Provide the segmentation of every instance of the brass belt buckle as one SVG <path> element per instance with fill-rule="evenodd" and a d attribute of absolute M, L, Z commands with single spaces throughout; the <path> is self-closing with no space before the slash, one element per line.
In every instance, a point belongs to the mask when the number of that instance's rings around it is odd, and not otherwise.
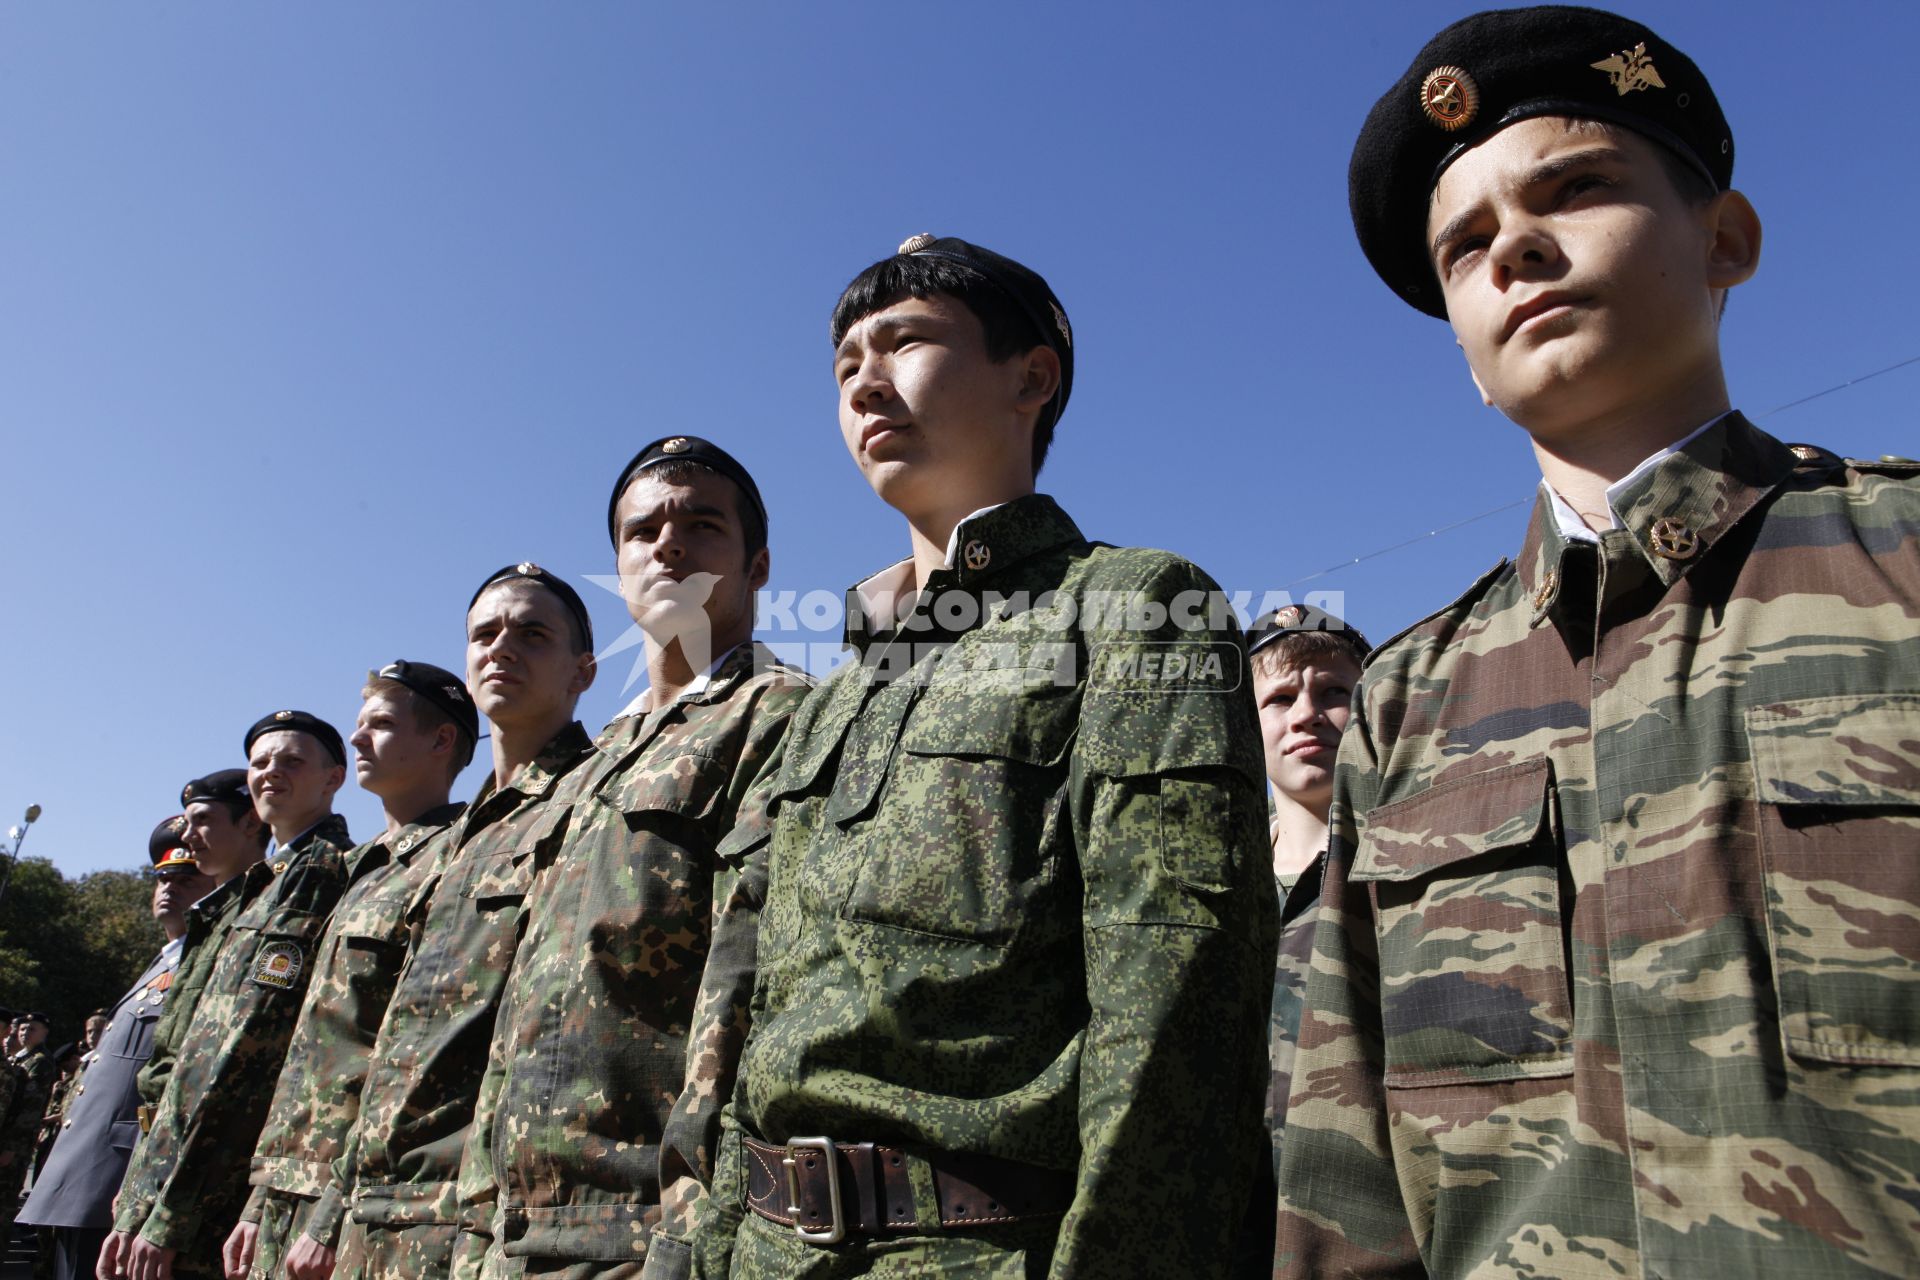
<path fill-rule="evenodd" d="M 137 1119 L 141 1132 L 144 1134 L 150 1131 L 153 1118 L 153 1108 L 146 1104 L 139 1104 L 136 1110 Z"/>
<path fill-rule="evenodd" d="M 824 1137 L 790 1138 L 786 1145 L 788 1154 L 783 1157 L 789 1200 L 788 1211 L 794 1215 L 794 1229 L 801 1240 L 814 1244 L 834 1244 L 845 1238 L 845 1229 L 835 1147 L 831 1139 Z M 801 1222 L 802 1207 L 795 1154 L 804 1150 L 817 1150 L 825 1163 L 828 1187 L 830 1222 L 825 1229 L 809 1230 Z"/>

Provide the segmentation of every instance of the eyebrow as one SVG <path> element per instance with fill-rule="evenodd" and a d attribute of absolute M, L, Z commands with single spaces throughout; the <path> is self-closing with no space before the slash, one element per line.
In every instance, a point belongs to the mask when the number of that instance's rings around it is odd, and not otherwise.
<path fill-rule="evenodd" d="M 1526 173 L 1518 185 L 1522 190 L 1553 182 L 1570 171 L 1603 161 L 1619 159 L 1622 153 L 1615 145 L 1599 145 L 1544 161 Z M 1431 240 L 1429 248 L 1431 259 L 1437 262 L 1443 250 L 1462 235 L 1467 227 L 1481 214 L 1480 205 L 1475 205 L 1448 221 Z"/>
<path fill-rule="evenodd" d="M 870 317 L 865 326 L 869 335 L 889 333 L 922 321 L 926 318 L 918 315 L 911 317 L 896 316 L 890 317 Z M 843 339 L 835 351 L 836 360 L 846 353 L 855 338 L 856 325 Z"/>
<path fill-rule="evenodd" d="M 673 507 L 673 513 L 685 517 L 701 516 L 712 517 L 723 517 L 727 514 L 722 507 L 714 504 L 699 503 Z M 658 509 L 635 513 L 622 522 L 621 529 L 625 532 L 641 524 L 662 519 L 664 514 Z"/>

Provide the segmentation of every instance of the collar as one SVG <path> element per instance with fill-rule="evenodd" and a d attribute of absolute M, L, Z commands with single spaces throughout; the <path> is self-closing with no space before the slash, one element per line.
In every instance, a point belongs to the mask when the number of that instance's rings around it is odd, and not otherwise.
<path fill-rule="evenodd" d="M 977 591 L 1026 560 L 1066 544 L 1085 541 L 1077 526 L 1049 495 L 1033 494 L 973 513 L 955 526 L 949 541 L 949 561 L 915 591 L 911 558 L 898 562 L 848 589 L 844 643 L 858 652 L 893 635 L 906 617 L 945 590 Z"/>
<path fill-rule="evenodd" d="M 317 842 L 325 841 L 344 851 L 352 845 L 345 819 L 336 813 L 329 813 L 283 846 L 271 838 L 261 863 L 254 865 L 270 867 L 275 876 L 285 871 L 291 859 L 304 853 Z"/>
<path fill-rule="evenodd" d="M 721 677 L 721 669 L 737 655 L 744 654 L 752 658 L 757 647 L 752 641 L 736 644 L 719 655 L 704 672 L 695 677 L 676 699 L 673 705 L 702 697 L 707 694 L 717 679 L 736 677 L 739 673 L 737 669 L 729 672 L 727 677 Z M 651 709 L 646 705 L 651 689 L 643 691 L 615 716 L 616 720 L 630 716 L 647 714 Z M 752 665 L 749 661 L 746 666 L 750 672 Z"/>
<path fill-rule="evenodd" d="M 1630 544 L 1665 588 L 1680 580 L 1740 519 L 1793 472 L 1797 458 L 1787 447 L 1733 411 L 1653 457 L 1607 490 L 1608 506 L 1618 524 L 1603 537 L 1581 527 L 1588 537 L 1577 539 L 1564 530 L 1553 507 L 1559 496 L 1543 483 L 1517 561 L 1519 581 L 1532 602 L 1531 626 L 1543 624 L 1558 598 L 1564 554 L 1575 541 L 1611 543 L 1617 539 Z"/>
<path fill-rule="evenodd" d="M 388 836 L 383 836 L 380 842 L 396 855 L 407 855 L 420 846 L 430 837 L 454 822 L 464 812 L 465 804 L 458 802 L 450 802 L 421 814 L 412 822 L 404 824 Z"/>
<path fill-rule="evenodd" d="M 165 943 L 158 954 L 158 959 L 168 963 L 175 963 L 184 945 L 185 937 L 183 933 L 180 937 L 172 939 Z"/>
<path fill-rule="evenodd" d="M 1611 530 L 1623 527 L 1618 512 L 1618 500 L 1635 482 L 1669 456 L 1683 449 L 1728 415 L 1724 413 L 1710 420 L 1681 439 L 1650 455 L 1625 476 L 1608 487 L 1605 496 Z M 1599 537 L 1543 477 L 1541 485 L 1547 496 L 1560 533 L 1569 541 L 1599 542 Z"/>
<path fill-rule="evenodd" d="M 494 796 L 510 791 L 522 797 L 543 796 L 559 777 L 567 772 L 594 744 L 578 720 L 574 720 L 558 731 L 541 749 L 534 759 L 521 766 L 505 788 L 497 788 L 492 769 L 488 770 L 474 801 L 467 807 L 470 813 Z"/>

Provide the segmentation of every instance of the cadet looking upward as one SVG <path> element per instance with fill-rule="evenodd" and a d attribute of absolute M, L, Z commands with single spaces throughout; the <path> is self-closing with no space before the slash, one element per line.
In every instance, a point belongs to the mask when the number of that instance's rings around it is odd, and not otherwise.
<path fill-rule="evenodd" d="M 466 614 L 466 686 L 472 701 L 492 725 L 492 770 L 459 820 L 404 915 L 412 940 L 368 1061 L 357 1120 L 309 1225 L 288 1264 L 300 1280 L 369 1277 L 426 1280 L 446 1275 L 459 1226 L 456 1180 L 504 984 L 522 933 L 522 908 L 539 867 L 550 861 L 565 834 L 566 807 L 549 801 L 562 779 L 591 755 L 591 742 L 572 715 L 595 673 L 590 622 L 578 595 L 563 581 L 528 561 L 490 575 L 474 594 Z M 337 1217 L 346 1203 L 353 1217 L 341 1229 L 335 1258 L 326 1256 L 319 1225 Z"/>
<path fill-rule="evenodd" d="M 460 677 L 429 663 L 399 660 L 367 674 L 352 744 L 358 784 L 381 799 L 387 824 L 380 835 L 348 854 L 349 882 L 316 953 L 314 973 L 253 1157 L 248 1207 L 226 1243 L 225 1258 L 229 1280 L 252 1273 L 264 1279 L 330 1269 L 344 1209 L 332 1170 L 357 1116 L 371 1049 L 407 951 L 406 909 L 440 855 L 448 828 L 464 807 L 447 801 L 453 782 L 472 758 L 478 735 L 478 715 Z M 307 1267 L 280 1264 L 299 1246 L 314 1256 Z"/>
<path fill-rule="evenodd" d="M 139 1131 L 140 1098 L 135 1077 L 145 1061 L 182 952 L 189 906 L 214 889 L 214 881 L 197 867 L 184 843 L 187 826 L 185 815 L 175 815 L 156 825 L 148 841 L 153 873 L 152 914 L 168 940 L 148 968 L 112 1008 L 85 1058 L 85 1065 L 55 1143 L 35 1177 L 35 1185 L 19 1219 L 49 1234 L 53 1245 L 53 1280 L 90 1280 L 112 1220 L 111 1200 L 117 1191 Z"/>
<path fill-rule="evenodd" d="M 1303 1274 L 1642 1276 L 1920 1275 L 1920 464 L 1865 464 L 1773 439 L 1730 410 L 1719 346 L 1724 297 L 1757 269 L 1761 226 L 1731 182 L 1734 144 L 1710 85 L 1690 59 L 1642 25 L 1591 9 L 1540 8 L 1480 14 L 1441 31 L 1370 114 L 1350 166 L 1352 209 L 1363 249 L 1397 296 L 1450 323 L 1483 399 L 1527 431 L 1544 479 L 1520 556 L 1372 655 L 1339 761 L 1328 863 L 1284 1139 L 1279 1261 Z"/>
<path fill-rule="evenodd" d="M 149 1131 L 132 1158 L 119 1197 L 114 1233 L 101 1253 L 100 1270 L 110 1277 L 116 1268 L 136 1280 L 166 1280 L 171 1274 L 220 1275 L 221 1246 L 246 1203 L 249 1156 L 259 1133 L 312 970 L 313 949 L 346 883 L 347 826 L 332 810 L 332 799 L 344 780 L 344 747 L 335 728 L 307 712 L 283 710 L 262 718 L 245 733 L 248 789 L 257 812 L 273 833 L 264 857 L 233 879 L 241 903 L 222 937 Z"/>
<path fill-rule="evenodd" d="M 686 1274 L 691 1217 L 710 1173 L 723 1089 L 731 1086 L 739 1041 L 720 1028 L 718 1046 L 688 1047 L 715 911 L 735 877 L 714 851 L 733 826 L 746 792 L 774 761 L 789 718 L 812 684 L 752 640 L 755 593 L 768 577 L 767 518 L 756 484 L 732 455 L 696 436 L 655 440 L 628 462 L 613 487 L 607 519 L 627 610 L 643 633 L 648 692 L 601 733 L 591 758 L 564 784 L 574 811 L 554 865 L 541 869 L 506 990 L 461 1180 L 463 1215 L 474 1234 L 456 1253 L 456 1274 L 600 1278 Z"/>
<path fill-rule="evenodd" d="M 769 864 L 752 1022 L 696 1252 L 699 1273 L 747 1278 L 922 1274 L 1206 1277 L 1224 1272 L 1258 1157 L 1276 906 L 1261 827 L 1259 740 L 1237 629 L 1211 580 L 1166 552 L 1095 546 L 1034 482 L 1071 384 L 1073 349 L 1065 312 L 1037 273 L 965 241 L 920 236 L 859 275 L 842 295 L 831 326 L 843 442 L 876 495 L 904 517 L 912 554 L 851 593 L 847 641 L 859 660 L 840 667 L 797 713 L 767 799 L 773 823 L 732 853 Z"/>

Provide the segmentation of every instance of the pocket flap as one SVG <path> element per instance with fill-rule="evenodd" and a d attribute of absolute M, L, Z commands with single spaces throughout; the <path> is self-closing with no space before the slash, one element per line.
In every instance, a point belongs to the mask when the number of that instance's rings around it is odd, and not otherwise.
<path fill-rule="evenodd" d="M 1075 689 L 1046 686 L 1026 695 L 1008 688 L 995 693 L 990 686 L 977 691 L 956 685 L 943 689 L 935 685 L 921 698 L 901 739 L 902 749 L 912 754 L 939 756 L 989 756 L 1043 765 L 1054 764 L 1064 757 L 1077 725 Z"/>
<path fill-rule="evenodd" d="M 683 752 L 647 764 L 645 768 L 597 791 L 593 797 L 596 802 L 623 813 L 666 812 L 696 820 L 704 817 L 711 811 L 724 784 L 724 765 L 711 757 L 694 752 Z"/>
<path fill-rule="evenodd" d="M 1880 694 L 1807 698 L 1748 708 L 1745 717 L 1759 800 L 1764 803 L 1864 806 L 1920 806 L 1920 694 Z"/>
<path fill-rule="evenodd" d="M 1543 759 L 1498 768 L 1434 786 L 1416 796 L 1368 811 L 1361 820 L 1359 850 L 1349 878 L 1355 881 L 1396 881 L 1417 879 L 1440 868 L 1497 850 L 1531 844 L 1548 818 L 1546 799 L 1551 779 L 1550 763 Z"/>

